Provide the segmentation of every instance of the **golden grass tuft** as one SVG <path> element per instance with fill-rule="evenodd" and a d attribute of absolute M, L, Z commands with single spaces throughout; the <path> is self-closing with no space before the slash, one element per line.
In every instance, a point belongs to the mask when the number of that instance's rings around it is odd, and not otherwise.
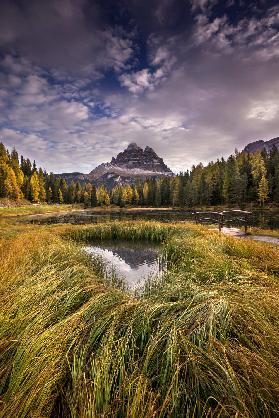
<path fill-rule="evenodd" d="M 104 224 L 82 226 L 64 225 L 49 227 L 35 227 L 27 233 L 22 232 L 0 240 L 0 293 L 1 301 L 0 342 L 0 386 L 2 417 L 128 417 L 138 418 L 169 417 L 276 417 L 279 413 L 279 356 L 278 267 L 279 249 L 270 245 L 221 236 L 203 227 L 189 224 L 164 224 L 156 222 L 113 222 Z M 81 249 L 80 243 L 102 239 L 145 239 L 161 242 L 168 259 L 169 269 L 163 280 L 150 283 L 139 298 L 107 285 L 90 259 Z"/>

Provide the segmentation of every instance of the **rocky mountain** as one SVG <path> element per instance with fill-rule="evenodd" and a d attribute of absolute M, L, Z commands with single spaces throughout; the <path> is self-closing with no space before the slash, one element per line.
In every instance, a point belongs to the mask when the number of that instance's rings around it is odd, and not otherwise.
<path fill-rule="evenodd" d="M 81 183 L 82 183 L 86 182 L 88 178 L 87 175 L 79 172 L 74 172 L 70 173 L 66 173 L 56 174 L 55 176 L 65 179 L 69 184 L 72 181 L 78 181 Z"/>
<path fill-rule="evenodd" d="M 279 150 L 279 137 L 266 141 L 260 140 L 253 142 L 249 143 L 244 149 L 245 152 L 252 153 L 257 151 L 261 151 L 265 149 L 266 151 L 270 151 L 275 145 Z"/>
<path fill-rule="evenodd" d="M 117 156 L 112 158 L 111 162 L 101 164 L 94 169 L 89 174 L 75 173 L 65 173 L 57 175 L 61 178 L 63 178 L 68 182 L 73 180 L 82 182 L 89 181 L 94 183 L 97 185 L 104 184 L 106 187 L 111 188 L 118 184 L 132 184 L 139 180 L 143 180 L 149 177 L 173 176 L 173 172 L 167 167 L 162 158 L 160 158 L 152 148 L 147 145 L 144 150 L 135 143 L 131 143 L 124 151 L 119 153 Z"/>

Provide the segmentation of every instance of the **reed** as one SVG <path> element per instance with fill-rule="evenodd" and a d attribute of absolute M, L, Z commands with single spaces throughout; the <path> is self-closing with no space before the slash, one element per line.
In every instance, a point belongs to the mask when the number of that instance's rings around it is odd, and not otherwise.
<path fill-rule="evenodd" d="M 0 240 L 0 293 L 1 303 L 0 334 L 1 417 L 131 417 L 135 418 L 156 417 L 278 417 L 279 385 L 278 373 L 279 361 L 278 262 L 279 250 L 271 245 L 221 236 L 205 227 L 188 224 L 166 224 L 155 222 L 115 222 L 105 224 L 81 226 L 68 225 L 44 227 L 32 226 L 32 230 L 7 236 Z M 139 299 L 122 290 L 108 285 L 100 273 L 100 269 L 81 249 L 81 242 L 108 239 L 145 239 L 161 242 L 169 264 L 168 272 L 163 279 L 149 284 Z"/>

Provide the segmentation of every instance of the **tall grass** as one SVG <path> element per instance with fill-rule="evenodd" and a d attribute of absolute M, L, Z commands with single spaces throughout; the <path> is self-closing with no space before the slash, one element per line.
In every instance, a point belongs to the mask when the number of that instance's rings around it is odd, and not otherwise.
<path fill-rule="evenodd" d="M 279 361 L 278 262 L 279 250 L 270 245 L 221 236 L 200 226 L 185 224 L 163 224 L 155 222 L 117 222 L 82 227 L 69 225 L 44 228 L 34 227 L 33 231 L 0 241 L 0 295 L 1 299 L 0 338 L 0 362 L 2 417 L 143 417 L 278 417 L 279 385 L 278 371 Z M 140 300 L 123 291 L 107 286 L 87 255 L 83 253 L 75 241 L 106 239 L 147 239 L 162 243 L 169 260 L 169 271 L 163 280 L 148 287 Z"/>

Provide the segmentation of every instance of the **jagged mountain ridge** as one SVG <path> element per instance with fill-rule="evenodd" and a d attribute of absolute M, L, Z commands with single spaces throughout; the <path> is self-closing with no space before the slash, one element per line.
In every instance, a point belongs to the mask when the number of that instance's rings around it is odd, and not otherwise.
<path fill-rule="evenodd" d="M 279 148 L 279 137 L 277 137 L 267 141 L 259 140 L 255 141 L 250 143 L 245 146 L 244 151 L 248 153 L 252 153 L 258 151 L 266 150 L 267 151 L 271 151 L 274 145 L 278 150 Z"/>
<path fill-rule="evenodd" d="M 72 180 L 84 182 L 89 181 L 98 185 L 103 184 L 110 189 L 117 184 L 133 184 L 138 180 L 143 180 L 150 177 L 172 176 L 173 173 L 151 147 L 147 146 L 143 149 L 135 143 L 131 143 L 124 151 L 119 153 L 117 156 L 112 158 L 110 162 L 101 164 L 94 169 L 89 174 L 75 173 L 65 173 L 57 175 L 61 178 L 63 178 L 68 182 L 72 181 Z"/>
<path fill-rule="evenodd" d="M 105 163 L 100 165 L 91 171 L 88 176 L 90 179 L 94 180 L 99 178 L 106 174 L 116 174 L 122 176 L 131 176 L 140 177 L 144 176 L 169 175 L 173 174 L 169 168 L 165 164 L 162 158 L 159 157 L 152 148 L 146 146 L 144 150 L 135 143 L 131 143 L 124 151 L 119 153 L 116 158 L 114 156 L 110 163 Z"/>

